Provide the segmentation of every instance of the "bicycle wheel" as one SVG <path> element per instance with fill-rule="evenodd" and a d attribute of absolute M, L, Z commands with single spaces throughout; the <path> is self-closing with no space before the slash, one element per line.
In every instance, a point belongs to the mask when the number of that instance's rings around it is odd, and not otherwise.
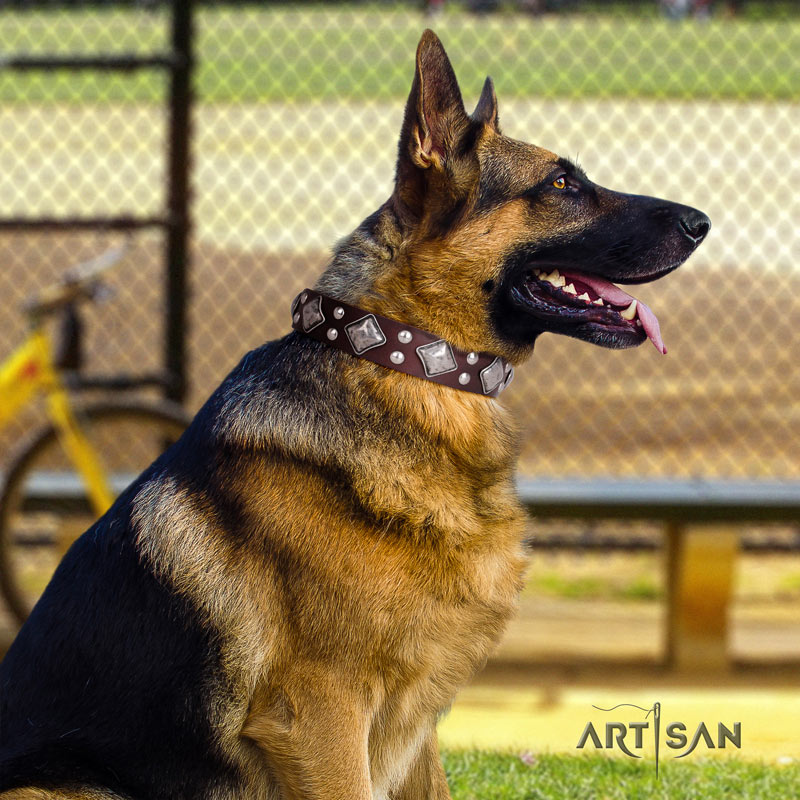
<path fill-rule="evenodd" d="M 55 427 L 49 426 L 19 455 L 10 467 L 0 500 L 0 589 L 10 610 L 20 623 L 25 620 L 47 584 L 61 558 L 75 539 L 94 523 L 95 517 L 83 480 L 61 445 Z M 179 406 L 166 402 L 158 404 L 130 402 L 117 404 L 107 403 L 73 409 L 81 427 L 92 444 L 103 466 L 116 497 L 178 437 L 188 424 L 188 417 Z"/>

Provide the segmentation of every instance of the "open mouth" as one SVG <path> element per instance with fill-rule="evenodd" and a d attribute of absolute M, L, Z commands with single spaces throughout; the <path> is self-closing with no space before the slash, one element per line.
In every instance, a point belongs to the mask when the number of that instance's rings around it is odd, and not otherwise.
<path fill-rule="evenodd" d="M 518 286 L 518 296 L 539 316 L 549 317 L 555 322 L 585 326 L 598 332 L 613 346 L 633 346 L 649 338 L 659 352 L 667 354 L 661 335 L 658 320 L 649 307 L 604 278 L 570 270 L 532 269 L 525 273 L 524 279 Z"/>

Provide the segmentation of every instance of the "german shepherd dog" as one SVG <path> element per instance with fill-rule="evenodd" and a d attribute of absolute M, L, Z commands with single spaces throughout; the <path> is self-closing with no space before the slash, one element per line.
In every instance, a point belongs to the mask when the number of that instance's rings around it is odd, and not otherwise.
<path fill-rule="evenodd" d="M 450 797 L 437 746 L 436 723 L 458 691 L 483 664 L 514 611 L 526 561 L 522 544 L 525 519 L 513 482 L 518 433 L 499 401 L 377 365 L 296 331 L 248 353 L 206 403 L 182 438 L 157 460 L 71 548 L 1 665 L 0 794 L 3 800 L 127 798 L 137 800 L 254 798 L 292 800 L 439 800 Z M 613 284 L 651 281 L 678 267 L 705 238 L 710 221 L 697 210 L 658 199 L 617 193 L 595 185 L 568 159 L 501 135 L 493 84 L 487 79 L 475 111 L 467 115 L 452 67 L 438 38 L 429 30 L 422 36 L 400 138 L 393 196 L 339 245 L 315 288 L 334 299 L 424 329 L 464 350 L 495 354 L 514 365 L 528 358 L 539 335 L 550 330 L 616 349 L 638 345 L 648 338 L 664 350 L 654 315 Z"/>

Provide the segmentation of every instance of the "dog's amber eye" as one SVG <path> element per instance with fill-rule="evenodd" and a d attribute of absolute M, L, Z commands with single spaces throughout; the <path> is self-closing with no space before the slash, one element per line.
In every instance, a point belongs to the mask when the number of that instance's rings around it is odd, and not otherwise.
<path fill-rule="evenodd" d="M 567 185 L 566 179 L 563 175 L 554 180 L 552 184 L 555 188 L 560 189 L 565 189 Z"/>

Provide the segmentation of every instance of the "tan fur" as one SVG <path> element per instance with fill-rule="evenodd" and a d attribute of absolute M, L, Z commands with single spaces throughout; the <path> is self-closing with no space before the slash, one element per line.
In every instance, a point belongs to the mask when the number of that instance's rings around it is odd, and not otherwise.
<path fill-rule="evenodd" d="M 375 462 L 365 462 L 353 486 L 363 504 L 378 510 L 411 536 L 373 529 L 349 518 L 348 509 L 320 478 L 293 465 L 250 464 L 248 485 L 230 489 L 255 513 L 264 508 L 283 521 L 280 545 L 303 570 L 302 595 L 288 608 L 271 564 L 248 551 L 248 559 L 234 561 L 204 519 L 201 499 L 183 494 L 178 486 L 166 500 L 157 525 L 152 518 L 153 498 L 141 495 L 149 514 L 145 544 L 159 568 L 230 634 L 229 667 L 249 702 L 225 710 L 219 724 L 229 730 L 232 755 L 242 760 L 242 737 L 260 746 L 286 797 L 370 797 L 368 775 L 376 797 L 434 796 L 414 794 L 412 774 L 431 768 L 436 718 L 451 702 L 456 691 L 482 663 L 514 609 L 524 562 L 520 544 L 525 523 L 511 487 L 511 454 L 481 437 L 481 428 L 491 435 L 505 415 L 496 404 L 436 387 L 435 400 L 424 390 L 408 398 L 408 407 L 417 410 L 438 433 L 448 437 L 454 455 L 481 454 L 485 473 L 503 476 L 495 485 L 479 485 L 443 454 L 442 462 L 412 464 L 413 454 L 375 452 Z M 344 790 L 335 777 L 343 770 L 364 776 L 363 787 Z M 371 364 L 355 362 L 369 391 L 378 391 Z M 444 785 L 437 765 L 430 779 Z M 487 423 L 475 425 L 479 406 Z M 389 795 L 408 781 L 402 795 Z"/>
<path fill-rule="evenodd" d="M 515 608 L 525 565 L 522 544 L 525 521 L 513 484 L 518 434 L 510 415 L 497 401 L 384 370 L 369 362 L 351 358 L 315 364 L 315 382 L 331 381 L 330 396 L 343 410 L 320 421 L 309 410 L 322 399 L 310 396 L 300 404 L 270 400 L 269 393 L 232 392 L 216 418 L 215 457 L 230 461 L 209 486 L 157 473 L 137 490 L 131 522 L 138 552 L 157 577 L 191 602 L 206 626 L 219 634 L 227 692 L 209 696 L 207 714 L 218 743 L 244 780 L 240 797 L 267 800 L 441 800 L 450 797 L 438 752 L 436 722 L 490 654 Z M 492 332 L 479 287 L 497 275 L 501 256 L 531 225 L 523 203 L 505 203 L 487 214 L 473 214 L 482 159 L 503 146 L 513 155 L 518 145 L 499 136 L 493 88 L 485 85 L 478 111 L 482 127 L 468 156 L 456 157 L 460 138 L 475 128 L 463 111 L 455 78 L 439 41 L 428 31 L 419 46 L 415 81 L 404 125 L 395 195 L 383 208 L 369 234 L 356 232 L 320 280 L 338 297 L 433 331 L 463 348 L 492 351 L 520 360 L 525 352 L 508 353 Z M 542 172 L 553 155 L 531 147 L 525 171 Z M 7 800 L 74 797 L 31 789 L 13 791 Z"/>
<path fill-rule="evenodd" d="M 518 434 L 508 414 L 498 402 L 386 372 L 371 363 L 352 359 L 342 369 L 354 409 L 377 404 L 420 434 L 417 448 L 363 428 L 356 452 L 339 455 L 348 476 L 348 497 L 339 496 L 328 479 L 298 460 L 319 457 L 316 430 L 303 430 L 298 418 L 259 420 L 265 436 L 288 456 L 277 464 L 255 456 L 240 462 L 227 492 L 249 517 L 268 528 L 278 562 L 251 548 L 235 550 L 216 533 L 212 510 L 196 492 L 176 485 L 165 496 L 161 485 L 139 495 L 141 546 L 159 572 L 190 597 L 226 635 L 227 668 L 239 689 L 239 702 L 219 712 L 231 758 L 253 774 L 253 785 L 278 785 L 281 798 L 438 800 L 449 797 L 436 742 L 435 724 L 462 685 L 481 667 L 515 608 L 525 563 L 521 545 L 525 521 L 512 484 Z M 473 288 L 494 275 L 502 252 L 528 223 L 522 207 L 510 203 L 486 218 L 463 221 L 443 238 L 430 238 L 425 217 L 406 230 L 388 210 L 377 227 L 387 251 L 377 254 L 389 264 L 367 290 L 351 298 L 365 307 L 434 330 L 464 348 L 499 350 Z M 442 171 L 448 156 L 447 145 L 437 147 L 435 126 L 450 125 L 431 115 L 411 129 L 411 160 L 418 168 Z M 447 204 L 463 192 L 474 193 L 479 167 L 476 162 L 447 177 L 432 178 Z M 226 433 L 236 445 L 256 427 L 239 413 Z M 483 111 L 488 118 L 484 141 L 495 139 L 496 107 L 489 98 Z M 288 569 L 297 587 L 283 586 L 280 569 Z M 261 765 L 252 757 L 252 744 L 264 755 Z M 354 447 L 343 439 L 340 450 Z"/>
<path fill-rule="evenodd" d="M 499 401 L 402 374 L 294 333 L 248 354 L 214 394 L 182 439 L 141 478 L 87 537 L 87 552 L 108 557 L 109 577 L 126 576 L 128 594 L 119 602 L 97 570 L 84 582 L 85 595 L 105 598 L 113 630 L 108 643 L 140 646 L 110 649 L 108 670 L 140 665 L 126 674 L 133 700 L 154 685 L 151 704 L 141 726 L 123 714 L 133 707 L 125 695 L 99 692 L 101 727 L 88 714 L 79 733 L 87 761 L 117 777 L 114 787 L 147 786 L 159 796 L 183 800 L 189 791 L 211 800 L 445 800 L 450 796 L 438 751 L 436 725 L 465 683 L 482 667 L 514 612 L 525 569 L 525 517 L 513 484 L 519 432 Z M 485 351 L 517 364 L 530 355 L 539 332 L 552 329 L 612 347 L 632 346 L 646 337 L 611 309 L 563 313 L 555 323 L 547 301 L 531 294 L 533 267 L 561 252 L 561 263 L 604 261 L 608 279 L 646 280 L 675 268 L 708 232 L 709 220 L 699 211 L 658 199 L 616 194 L 592 184 L 579 168 L 551 152 L 501 135 L 495 90 L 488 78 L 473 115 L 467 115 L 453 69 L 437 37 L 427 30 L 420 42 L 400 136 L 394 193 L 339 246 L 314 288 L 330 297 L 429 331 L 467 351 Z M 103 765 L 103 744 L 117 735 L 123 717 L 137 735 L 138 747 L 149 748 L 153 727 L 182 748 L 142 750 L 155 765 L 150 773 L 127 775 L 124 746 Z M 14 789 L 3 800 L 75 800 L 115 796 L 88 788 L 83 790 Z M 50 734 L 52 776 L 75 776 L 84 757 L 55 742 L 57 719 Z M 20 784 L 39 768 L 35 741 L 14 767 Z M 28 736 L 27 707 L 17 707 L 13 730 Z M 78 668 L 73 683 L 80 691 L 85 671 Z M 638 236 L 629 236 L 631 218 L 638 219 Z M 175 751 L 192 767 L 171 763 Z M 170 653 L 159 670 L 154 654 Z M 16 675 L 30 676 L 19 662 Z"/>
<path fill-rule="evenodd" d="M 15 789 L 0 793 L 0 800 L 125 800 L 119 795 L 106 790 L 96 790 L 91 788 L 81 789 L 60 789 L 54 790 L 31 787 L 27 788 Z"/>
<path fill-rule="evenodd" d="M 512 350 L 493 333 L 483 299 L 473 291 L 473 287 L 497 276 L 503 254 L 521 240 L 523 232 L 530 231 L 521 202 L 502 206 L 490 215 L 468 220 L 445 238 L 410 240 L 402 251 L 397 270 L 376 284 L 375 292 L 384 298 L 392 298 L 392 303 L 370 301 L 369 296 L 362 299 L 364 307 L 387 316 L 419 321 L 418 325 L 423 327 L 423 320 L 455 345 L 468 350 L 475 349 L 502 355 L 517 364 L 529 354 Z"/>
<path fill-rule="evenodd" d="M 499 401 L 402 374 L 295 333 L 247 354 L 205 405 L 183 438 L 147 471 L 67 556 L 75 569 L 88 552 L 103 568 L 89 570 L 75 609 L 102 597 L 111 634 L 94 638 L 94 648 L 110 655 L 88 663 L 99 692 L 82 694 L 86 669 L 82 634 L 63 640 L 77 697 L 98 698 L 81 705 L 83 728 L 68 724 L 77 712 L 67 704 L 45 708 L 58 711 L 47 732 L 11 752 L 12 781 L 29 785 L 39 770 L 68 789 L 16 788 L 1 800 L 97 800 L 116 797 L 88 780 L 71 784 L 85 764 L 117 779 L 112 785 L 140 800 L 133 787 L 169 800 L 184 800 L 190 792 L 208 800 L 447 800 L 450 795 L 438 751 L 436 725 L 463 686 L 483 666 L 515 609 L 527 561 L 522 546 L 526 521 L 513 484 L 519 432 Z M 436 35 L 426 30 L 418 46 L 414 76 L 401 128 L 394 193 L 339 246 L 314 288 L 332 298 L 428 331 L 464 350 L 491 353 L 517 364 L 529 356 L 539 333 L 550 329 L 614 347 L 632 346 L 646 337 L 611 309 L 563 313 L 554 323 L 548 301 L 532 291 L 534 265 L 584 263 L 604 261 L 608 279 L 647 279 L 675 268 L 708 232 L 709 220 L 699 211 L 653 198 L 620 195 L 592 184 L 578 167 L 548 151 L 502 135 L 493 84 L 487 78 L 474 113 L 467 115 L 453 69 Z M 27 705 L 13 708 L 13 736 L 31 736 Z M 136 761 L 130 747 L 108 748 L 125 725 L 140 751 Z M 51 599 L 72 595 L 71 572 L 62 570 Z M 147 712 L 138 719 L 128 712 L 152 686 Z M 20 686 L 31 674 L 20 660 L 10 668 Z M 61 624 L 53 601 L 43 612 L 43 624 Z M 65 680 L 61 660 L 49 683 Z M 161 751 L 153 731 L 173 744 Z M 637 237 L 629 236 L 631 218 L 639 220 Z M 117 597 L 113 578 L 127 579 Z"/>

